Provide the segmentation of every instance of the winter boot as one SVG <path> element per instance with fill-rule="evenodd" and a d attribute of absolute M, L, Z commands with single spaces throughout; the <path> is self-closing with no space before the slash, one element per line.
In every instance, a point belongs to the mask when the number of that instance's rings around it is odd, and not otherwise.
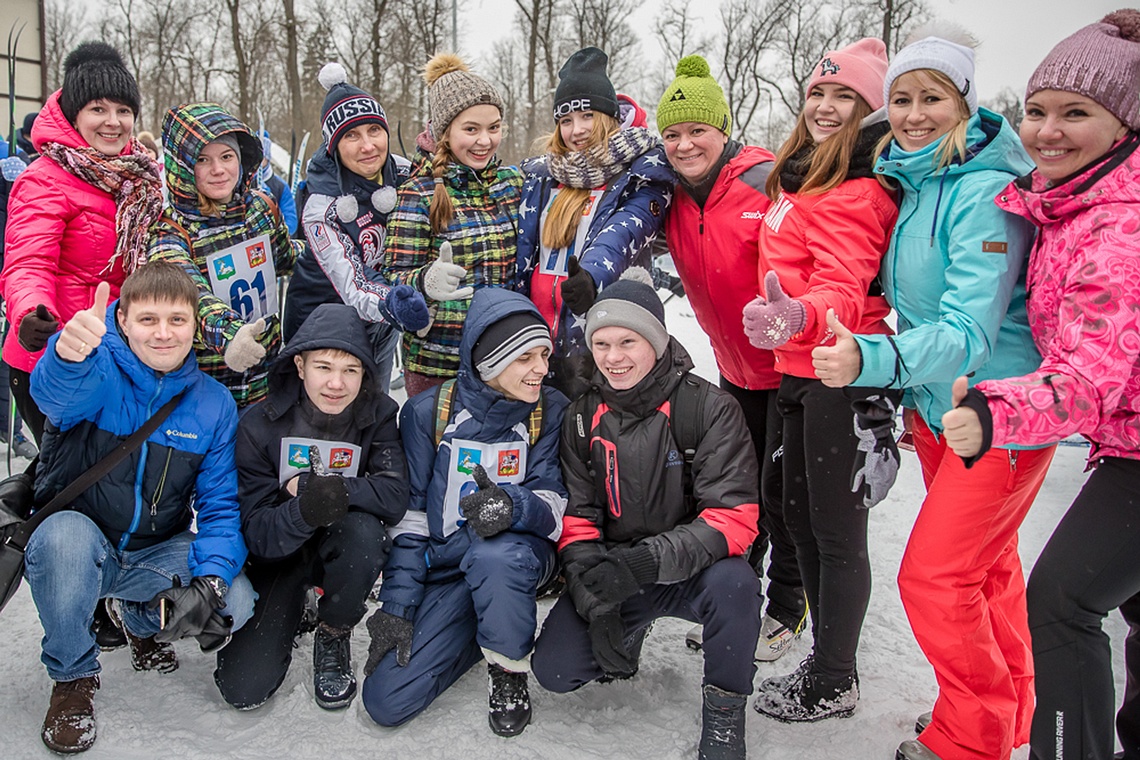
<path fill-rule="evenodd" d="M 932 722 L 932 710 L 917 717 L 915 724 L 915 734 L 921 734 Z"/>
<path fill-rule="evenodd" d="M 322 621 L 317 627 L 314 636 L 313 659 L 314 693 L 317 704 L 324 709 L 332 710 L 346 708 L 356 696 L 357 685 L 351 661 L 350 644 L 352 628 L 335 628 Z"/>
<path fill-rule="evenodd" d="M 179 664 L 175 650 L 171 643 L 162 643 L 155 641 L 154 637 L 140 638 L 129 632 L 123 622 L 122 601 L 108 597 L 105 601 L 106 611 L 113 624 L 123 632 L 129 646 L 132 666 L 137 671 L 155 671 L 163 673 L 171 673 L 178 669 Z"/>
<path fill-rule="evenodd" d="M 55 682 L 51 695 L 49 708 L 44 720 L 41 737 L 45 745 L 54 752 L 65 754 L 82 752 L 90 748 L 96 740 L 96 727 L 93 702 L 95 692 L 99 687 L 99 679 L 97 675 L 71 681 Z"/>
<path fill-rule="evenodd" d="M 489 685 L 489 723 L 493 732 L 500 736 L 509 737 L 519 735 L 530 722 L 532 711 L 529 694 L 527 673 L 508 671 L 497 665 L 488 663 Z"/>
<path fill-rule="evenodd" d="M 723 690 L 711 685 L 703 686 L 702 729 L 697 760 L 742 760 L 746 759 L 745 727 L 747 696 Z"/>
<path fill-rule="evenodd" d="M 914 740 L 907 740 L 901 743 L 896 752 L 895 760 L 941 760 L 941 758 L 920 741 L 916 739 Z"/>
<path fill-rule="evenodd" d="M 837 680 L 824 678 L 809 669 L 802 679 L 785 693 L 762 691 L 755 703 L 755 709 L 762 714 L 783 722 L 813 722 L 829 718 L 845 718 L 853 715 L 858 699 L 857 676 L 848 676 Z"/>
<path fill-rule="evenodd" d="M 786 625 L 770 615 L 764 615 L 755 656 L 755 661 L 770 662 L 777 660 L 787 652 L 795 641 L 799 639 L 806 625 L 807 619 L 806 606 L 803 615 L 793 626 Z"/>
<path fill-rule="evenodd" d="M 94 613 L 91 628 L 95 636 L 96 642 L 101 651 L 111 651 L 119 648 L 127 644 L 126 636 L 121 628 L 112 620 L 103 603 L 97 603 Z"/>
<path fill-rule="evenodd" d="M 767 692 L 786 694 L 804 678 L 811 669 L 814 656 L 809 654 L 799 665 L 795 670 L 790 673 L 765 679 L 760 684 L 758 691 L 762 693 Z"/>

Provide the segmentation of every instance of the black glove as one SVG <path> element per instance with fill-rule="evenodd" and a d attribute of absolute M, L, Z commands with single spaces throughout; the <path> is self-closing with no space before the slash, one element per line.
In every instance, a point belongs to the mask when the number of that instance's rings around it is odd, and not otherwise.
<path fill-rule="evenodd" d="M 595 300 L 597 293 L 596 286 L 591 275 L 585 270 L 581 268 L 576 258 L 570 258 L 567 269 L 568 277 L 561 284 L 561 292 L 563 303 L 575 314 L 585 314 Z"/>
<path fill-rule="evenodd" d="M 476 492 L 463 497 L 459 502 L 460 511 L 479 537 L 489 538 L 508 529 L 513 521 L 513 502 L 507 492 L 492 482 L 482 465 L 476 465 L 473 472 L 474 479 L 479 488 Z"/>
<path fill-rule="evenodd" d="M 26 350 L 34 353 L 44 349 L 49 339 L 59 328 L 59 324 L 57 320 L 48 310 L 44 304 L 39 304 L 34 311 L 27 314 L 21 319 L 18 330 L 18 342 Z"/>
<path fill-rule="evenodd" d="M 349 500 L 346 481 L 340 475 L 326 474 L 317 445 L 311 445 L 309 449 L 309 459 L 313 474 L 304 480 L 299 490 L 299 507 L 303 520 L 310 526 L 316 528 L 329 526 L 341 519 L 348 512 Z"/>
<path fill-rule="evenodd" d="M 592 650 L 596 661 L 608 678 L 621 679 L 632 677 L 638 669 L 638 665 L 627 649 L 624 642 L 625 626 L 617 610 L 613 609 L 598 615 L 589 622 L 588 631 Z"/>
<path fill-rule="evenodd" d="M 364 669 L 365 676 L 369 676 L 388 652 L 395 647 L 397 664 L 401 667 L 407 666 L 410 660 L 412 640 L 414 627 L 412 621 L 379 609 L 368 619 L 366 625 L 371 637 L 368 656 Z"/>
<path fill-rule="evenodd" d="M 862 494 L 864 508 L 873 507 L 884 498 L 895 481 L 899 465 L 898 449 L 893 433 L 894 427 L 895 403 L 885 396 L 876 394 L 863 399 L 854 399 L 851 404 L 854 415 L 854 432 L 858 439 L 857 453 L 852 473 L 851 492 Z"/>
<path fill-rule="evenodd" d="M 148 604 L 148 608 L 152 610 L 158 609 L 164 599 L 166 603 L 166 623 L 154 636 L 156 642 L 169 643 L 190 636 L 200 636 L 210 623 L 211 617 L 225 605 L 206 578 L 201 576 L 194 577 L 189 586 L 182 586 L 180 578 L 175 576 L 172 587 L 157 594 Z"/>
<path fill-rule="evenodd" d="M 642 585 L 655 582 L 658 574 L 658 563 L 648 546 L 641 545 L 610 550 L 599 563 L 582 574 L 581 581 L 586 590 L 606 604 L 619 604 L 635 594 Z"/>
<path fill-rule="evenodd" d="M 195 636 L 202 652 L 207 654 L 217 651 L 226 645 L 232 636 L 233 618 L 228 615 L 222 615 L 216 611 L 209 618 L 201 633 Z"/>

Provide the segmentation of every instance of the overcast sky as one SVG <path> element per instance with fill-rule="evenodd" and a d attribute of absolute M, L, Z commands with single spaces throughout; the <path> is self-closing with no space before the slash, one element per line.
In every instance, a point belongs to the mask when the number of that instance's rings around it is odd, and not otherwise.
<path fill-rule="evenodd" d="M 1082 26 L 1095 21 L 1124 4 L 1120 0 L 928 0 L 931 9 L 939 17 L 962 25 L 980 40 L 977 52 L 977 83 L 981 99 L 988 99 L 1007 85 L 1022 95 L 1029 76 L 1053 45 Z M 460 26 L 464 49 L 478 55 L 488 53 L 494 41 L 513 32 L 510 20 L 514 18 L 516 6 L 513 0 L 459 0 Z M 659 0 L 645 0 L 633 19 L 634 29 L 644 30 L 643 50 L 648 59 L 655 61 L 661 56 L 656 42 L 648 38 L 652 33 L 654 14 L 664 4 Z M 703 14 L 704 32 L 711 33 L 718 29 L 718 0 L 693 0 L 692 9 Z"/>

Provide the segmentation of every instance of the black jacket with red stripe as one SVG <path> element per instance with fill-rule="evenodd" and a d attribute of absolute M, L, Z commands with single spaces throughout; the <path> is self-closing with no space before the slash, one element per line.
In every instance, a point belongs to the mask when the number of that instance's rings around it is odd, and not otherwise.
<path fill-rule="evenodd" d="M 559 546 L 562 562 L 568 566 L 587 555 L 621 545 L 643 544 L 649 546 L 658 562 L 658 583 L 678 582 L 694 576 L 722 558 L 745 554 L 758 533 L 758 465 L 741 409 L 734 398 L 689 372 L 694 365 L 684 348 L 673 338 L 652 371 L 634 388 L 617 392 L 596 372 L 593 388 L 571 404 L 564 419 L 561 452 L 562 466 L 569 499 Z M 699 432 L 691 467 L 690 486 L 686 489 L 684 459 L 671 416 L 684 382 L 707 386 L 703 404 L 684 407 L 702 418 L 689 428 Z"/>

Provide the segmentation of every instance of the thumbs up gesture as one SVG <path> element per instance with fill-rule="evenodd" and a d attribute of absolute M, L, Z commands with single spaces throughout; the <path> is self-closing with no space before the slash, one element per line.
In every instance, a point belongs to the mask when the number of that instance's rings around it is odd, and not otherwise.
<path fill-rule="evenodd" d="M 862 367 L 861 352 L 852 332 L 843 325 L 836 315 L 834 309 L 827 309 L 827 325 L 836 338 L 835 344 L 830 346 L 818 346 L 812 350 L 812 362 L 817 376 L 826 386 L 838 388 L 852 384 L 860 374 Z"/>
<path fill-rule="evenodd" d="M 252 323 L 246 324 L 239 328 L 237 332 L 224 351 L 223 358 L 227 367 L 236 372 L 246 372 L 261 362 L 267 353 L 265 348 L 258 341 L 265 332 L 267 324 L 266 319 L 262 317 Z"/>
<path fill-rule="evenodd" d="M 981 422 L 976 411 L 970 407 L 960 405 L 968 392 L 968 379 L 964 376 L 959 376 L 952 385 L 952 403 L 954 407 L 942 416 L 942 421 L 946 443 L 956 454 L 964 459 L 968 459 L 977 455 L 981 449 L 984 433 Z"/>
<path fill-rule="evenodd" d="M 78 312 L 67 322 L 56 344 L 55 350 L 59 357 L 70 362 L 83 362 L 100 345 L 106 332 L 105 318 L 110 295 L 110 285 L 101 281 L 96 288 L 93 306 Z"/>
<path fill-rule="evenodd" d="M 445 240 L 441 245 L 438 258 L 425 270 L 422 276 L 422 288 L 425 295 L 430 299 L 437 301 L 445 301 L 464 300 L 470 298 L 474 291 L 473 287 L 459 287 L 467 273 L 463 267 L 453 263 L 452 245 Z"/>
<path fill-rule="evenodd" d="M 479 537 L 488 538 L 508 529 L 513 522 L 514 504 L 508 493 L 493 482 L 488 475 L 482 465 L 476 465 L 472 475 L 479 490 L 462 498 L 459 503 L 460 511 Z"/>
<path fill-rule="evenodd" d="M 765 297 L 759 296 L 743 308 L 743 320 L 744 330 L 752 345 L 758 348 L 770 350 L 784 345 L 796 334 L 802 331 L 806 323 L 806 308 L 798 301 L 789 297 L 782 289 L 777 272 L 769 271 L 765 277 Z"/>

